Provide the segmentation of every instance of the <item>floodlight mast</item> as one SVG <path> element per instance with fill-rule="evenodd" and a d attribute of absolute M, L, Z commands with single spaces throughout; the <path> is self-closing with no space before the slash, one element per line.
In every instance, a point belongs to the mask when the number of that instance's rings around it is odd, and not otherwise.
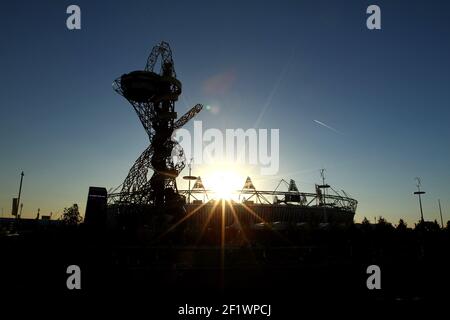
<path fill-rule="evenodd" d="M 113 84 L 114 90 L 128 100 L 136 112 L 150 139 L 150 144 L 136 161 L 130 170 L 122 186 L 120 202 L 143 204 L 152 204 L 159 208 L 167 207 L 171 203 L 185 202 L 183 198 L 179 195 L 176 183 L 176 178 L 185 166 L 186 161 L 183 150 L 176 140 L 172 139 L 173 131 L 181 127 L 202 110 L 203 105 L 197 104 L 176 122 L 175 103 L 181 93 L 181 83 L 176 77 L 172 56 L 172 52 L 168 43 L 162 42 L 153 48 L 147 61 L 145 69 L 128 73 L 115 80 Z M 153 170 L 153 175 L 148 179 L 148 170 Z M 156 65 L 160 58 L 160 70 L 156 70 Z"/>
<path fill-rule="evenodd" d="M 415 178 L 416 182 L 416 186 L 418 191 L 414 192 L 414 195 L 417 195 L 419 200 L 420 211 L 421 217 L 421 222 L 424 222 L 423 210 L 422 206 L 421 197 L 422 194 L 425 194 L 425 191 L 421 191 L 420 186 L 421 188 L 421 179 L 418 177 Z"/>

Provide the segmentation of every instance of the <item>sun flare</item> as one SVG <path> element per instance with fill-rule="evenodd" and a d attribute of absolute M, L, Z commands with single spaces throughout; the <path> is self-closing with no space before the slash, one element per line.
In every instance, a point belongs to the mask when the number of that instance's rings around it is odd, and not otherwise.
<path fill-rule="evenodd" d="M 245 181 L 245 177 L 242 176 L 235 171 L 229 170 L 222 171 L 215 171 L 206 177 L 204 182 L 205 188 L 211 190 L 211 191 L 216 199 L 227 199 L 229 200 L 237 198 L 237 190 L 241 189 Z"/>

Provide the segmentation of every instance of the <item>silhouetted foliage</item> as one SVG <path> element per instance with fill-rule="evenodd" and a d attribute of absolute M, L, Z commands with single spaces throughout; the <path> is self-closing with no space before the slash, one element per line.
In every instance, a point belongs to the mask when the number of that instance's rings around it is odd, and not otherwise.
<path fill-rule="evenodd" d="M 74 205 L 68 208 L 64 208 L 64 211 L 62 217 L 60 218 L 65 224 L 70 225 L 76 225 L 82 222 L 82 218 L 79 212 L 78 206 L 79 205 L 75 204 Z"/>
<path fill-rule="evenodd" d="M 376 230 L 379 231 L 385 232 L 390 231 L 392 231 L 394 228 L 391 223 L 390 223 L 384 218 L 380 216 L 378 219 L 376 226 Z"/>
<path fill-rule="evenodd" d="M 365 216 L 361 223 L 361 230 L 365 232 L 370 232 L 372 230 L 372 226 L 368 219 Z"/>
<path fill-rule="evenodd" d="M 415 229 L 418 230 L 428 232 L 437 232 L 441 230 L 439 223 L 435 220 L 436 221 L 420 221 L 415 225 Z"/>
<path fill-rule="evenodd" d="M 396 230 L 402 232 L 402 231 L 406 231 L 407 229 L 407 225 L 403 219 L 400 219 L 398 224 L 396 228 Z"/>

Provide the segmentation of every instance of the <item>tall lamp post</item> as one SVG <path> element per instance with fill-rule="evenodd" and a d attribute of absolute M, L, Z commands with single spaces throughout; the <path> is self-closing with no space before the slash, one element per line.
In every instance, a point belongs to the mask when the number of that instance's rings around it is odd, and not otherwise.
<path fill-rule="evenodd" d="M 17 205 L 18 207 L 20 206 L 20 202 L 22 187 L 23 180 L 24 174 L 23 170 L 21 173 L 21 175 L 20 184 L 18 197 L 17 201 Z M 17 213 L 16 218 L 19 219 L 19 213 Z"/>
<path fill-rule="evenodd" d="M 190 203 L 191 189 L 191 181 L 193 180 L 197 180 L 197 178 L 196 176 L 192 176 L 191 172 L 193 159 L 192 157 L 188 166 L 189 170 L 189 174 L 188 176 L 184 176 L 183 179 L 188 180 L 188 197 L 187 201 L 188 205 Z"/>
<path fill-rule="evenodd" d="M 417 191 L 413 193 L 415 194 L 413 195 L 417 195 L 419 200 L 420 211 L 421 215 L 421 222 L 424 222 L 423 211 L 421 199 L 421 195 L 426 193 L 424 192 L 426 191 L 421 191 L 420 186 L 421 188 L 421 179 L 418 177 L 415 178 L 417 183 L 416 182 Z"/>
<path fill-rule="evenodd" d="M 442 214 L 441 203 L 439 198 L 438 201 L 440 214 L 441 224 L 442 228 L 444 228 L 444 226 Z"/>

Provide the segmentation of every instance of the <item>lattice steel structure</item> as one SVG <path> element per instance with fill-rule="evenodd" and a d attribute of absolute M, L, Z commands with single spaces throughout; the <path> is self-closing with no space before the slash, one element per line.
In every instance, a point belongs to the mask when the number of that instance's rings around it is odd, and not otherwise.
<path fill-rule="evenodd" d="M 179 194 L 176 183 L 176 178 L 184 167 L 186 161 L 182 148 L 172 137 L 174 130 L 180 128 L 200 111 L 203 106 L 198 104 L 176 121 L 177 115 L 175 111 L 175 103 L 181 93 L 181 83 L 176 77 L 171 49 L 168 43 L 162 42 L 152 49 L 144 70 L 134 71 L 123 75 L 114 81 L 113 86 L 114 90 L 128 100 L 135 110 L 147 133 L 150 140 L 150 144 L 133 165 L 123 183 L 119 201 L 122 203 L 153 204 L 158 208 L 163 208 L 183 200 Z M 153 175 L 148 180 L 149 170 L 153 170 Z M 157 63 L 160 59 L 160 67 L 157 71 Z"/>
<path fill-rule="evenodd" d="M 181 195 L 190 196 L 192 201 L 186 204 L 186 215 L 179 221 L 184 221 L 182 225 L 188 226 L 191 231 L 196 232 L 200 230 L 205 230 L 205 226 L 220 226 L 225 218 L 225 226 L 230 227 L 237 220 L 242 227 L 256 229 L 263 227 L 261 223 L 268 225 L 271 229 L 282 228 L 289 228 L 293 230 L 298 230 L 304 227 L 305 223 L 314 226 L 325 227 L 330 224 L 351 225 L 357 208 L 358 201 L 349 196 L 344 190 L 338 191 L 329 185 L 330 192 L 325 194 L 316 184 L 315 193 L 300 191 L 294 180 L 281 180 L 274 190 L 258 190 L 248 176 L 241 190 L 235 190 L 232 198 L 223 200 L 226 206 L 222 206 L 222 198 L 213 190 L 207 190 L 199 178 L 192 189 L 178 191 Z M 113 193 L 109 195 L 110 203 L 121 197 L 121 193 Z M 225 213 L 222 215 L 222 207 L 225 207 Z"/>

